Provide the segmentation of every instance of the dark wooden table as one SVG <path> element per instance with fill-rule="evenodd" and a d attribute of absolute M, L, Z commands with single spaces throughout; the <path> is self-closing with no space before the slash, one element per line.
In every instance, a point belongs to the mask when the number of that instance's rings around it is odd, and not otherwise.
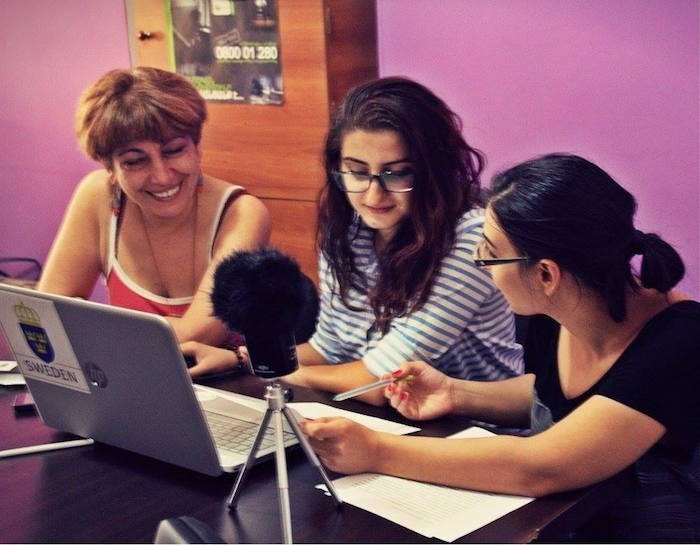
<path fill-rule="evenodd" d="M 274 459 L 259 464 L 251 470 L 235 511 L 230 511 L 225 504 L 234 480 L 231 475 L 214 478 L 102 444 L 92 446 L 0 459 L 0 541 L 7 543 L 117 543 L 152 542 L 159 522 L 164 519 L 186 515 L 200 519 L 229 543 L 273 543 L 282 541 L 278 505 Z M 317 471 L 308 462 L 300 448 L 287 452 L 293 539 L 298 543 L 401 543 L 436 542 L 351 505 L 336 509 L 332 500 L 313 487 L 321 481 Z M 625 483 L 620 477 L 588 489 L 539 499 L 462 538 L 459 542 L 501 542 L 560 541 L 596 511 L 605 508 Z M 11 405 L 15 395 L 23 389 L 0 389 L 0 449 L 4 449 L 73 438 L 44 426 L 36 415 L 16 415 Z M 251 376 L 240 376 L 206 383 L 211 386 L 263 398 L 265 383 Z M 422 434 L 440 436 L 455 432 L 469 425 L 468 421 L 446 418 L 439 421 L 421 424 Z M 338 407 L 404 422 L 391 408 L 374 408 L 358 402 L 347 401 Z M 327 393 L 295 387 L 295 400 L 332 403 Z"/>

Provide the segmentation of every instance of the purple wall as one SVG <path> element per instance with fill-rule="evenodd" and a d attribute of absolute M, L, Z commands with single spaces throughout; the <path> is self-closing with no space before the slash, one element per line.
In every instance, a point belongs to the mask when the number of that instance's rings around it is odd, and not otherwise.
<path fill-rule="evenodd" d="M 380 70 L 382 75 L 405 74 L 428 84 L 462 115 L 468 140 L 488 154 L 488 177 L 497 169 L 539 153 L 556 150 L 578 152 L 597 161 L 639 198 L 638 226 L 658 232 L 679 248 L 689 269 L 682 289 L 700 299 L 700 234 L 698 44 L 699 0 L 378 0 Z M 95 165 L 78 151 L 71 122 L 79 92 L 108 69 L 130 65 L 124 0 L 0 0 L 0 196 L 0 256 L 23 255 L 44 259 L 76 182 Z"/>
<path fill-rule="evenodd" d="M 109 69 L 130 66 L 125 8 L 122 0 L 86 1 L 82 0 L 8 0 L 0 3 L 0 124 L 3 136 L 0 140 L 0 256 L 29 256 L 44 261 L 73 190 L 81 177 L 99 165 L 84 157 L 78 149 L 73 128 L 73 117 L 80 91 Z"/>
<path fill-rule="evenodd" d="M 639 205 L 636 224 L 643 230 L 657 232 L 680 250 L 688 270 L 680 289 L 700 299 L 700 278 L 699 53 L 699 2 L 695 0 L 412 0 L 378 0 L 380 75 L 407 75 L 429 85 L 463 117 L 466 140 L 485 152 L 489 162 L 485 180 L 502 168 L 535 155 L 553 151 L 575 152 L 596 161 L 637 197 Z"/>

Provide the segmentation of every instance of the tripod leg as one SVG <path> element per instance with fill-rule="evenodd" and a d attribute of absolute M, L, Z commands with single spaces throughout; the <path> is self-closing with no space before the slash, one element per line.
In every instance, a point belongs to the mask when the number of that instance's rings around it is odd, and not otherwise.
<path fill-rule="evenodd" d="M 286 418 L 293 430 L 309 461 L 316 467 L 322 478 L 328 490 L 335 502 L 336 506 L 340 506 L 343 502 L 340 498 L 335 489 L 318 457 L 311 447 L 306 437 L 300 428 L 293 414 L 288 407 L 284 406 L 282 410 Z"/>
<path fill-rule="evenodd" d="M 239 471 L 236 481 L 227 502 L 229 509 L 234 509 L 240 494 L 244 480 L 247 475 L 248 470 L 253 466 L 258 449 L 266 431 L 269 420 L 272 414 L 272 409 L 268 408 L 265 413 L 248 456 L 244 465 Z"/>
<path fill-rule="evenodd" d="M 278 497 L 280 510 L 282 530 L 285 544 L 292 544 L 291 514 L 290 508 L 288 479 L 284 440 L 282 413 L 278 408 L 273 415 L 275 427 L 276 448 L 275 452 L 278 492 Z"/>

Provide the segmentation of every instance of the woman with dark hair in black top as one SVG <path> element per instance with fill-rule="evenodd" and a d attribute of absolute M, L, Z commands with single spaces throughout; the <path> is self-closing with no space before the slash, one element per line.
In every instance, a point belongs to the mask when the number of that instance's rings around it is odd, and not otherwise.
<path fill-rule="evenodd" d="M 584 541 L 700 542 L 700 304 L 672 291 L 685 272 L 679 254 L 657 235 L 636 230 L 632 221 L 637 204 L 632 196 L 595 164 L 574 155 L 553 154 L 522 163 L 496 176 L 487 210 L 483 238 L 474 261 L 491 271 L 492 278 L 516 313 L 531 316 L 525 348 L 526 375 L 498 382 L 484 383 L 449 378 L 422 362 L 408 363 L 392 375 L 397 379 L 384 393 L 401 414 L 420 421 L 455 412 L 505 426 L 519 425 L 532 429 L 528 437 L 502 436 L 479 439 L 442 440 L 437 438 L 389 436 L 341 419 L 320 419 L 303 425 L 322 461 L 334 470 L 349 473 L 371 471 L 473 489 L 530 496 L 539 496 L 591 485 L 630 467 L 635 477 L 635 488 L 573 536 Z M 642 256 L 638 273 L 632 264 L 633 256 Z M 411 374 L 412 381 L 397 380 Z"/>

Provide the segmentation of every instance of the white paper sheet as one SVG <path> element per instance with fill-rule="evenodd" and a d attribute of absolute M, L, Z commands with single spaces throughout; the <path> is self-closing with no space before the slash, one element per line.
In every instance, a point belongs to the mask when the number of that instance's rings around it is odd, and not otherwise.
<path fill-rule="evenodd" d="M 13 360 L 0 360 L 0 372 L 11 372 L 17 369 L 17 362 Z"/>
<path fill-rule="evenodd" d="M 16 386 L 25 385 L 26 381 L 22 375 L 18 373 L 0 373 L 0 386 Z"/>
<path fill-rule="evenodd" d="M 346 410 L 336 408 L 322 403 L 312 402 L 295 402 L 287 404 L 294 409 L 305 418 L 314 419 L 322 417 L 338 416 L 347 418 L 363 425 L 373 430 L 385 432 L 397 435 L 402 435 L 420 431 L 420 428 L 399 423 Z"/>
<path fill-rule="evenodd" d="M 343 501 L 392 521 L 427 537 L 434 537 L 447 542 L 451 542 L 483 526 L 532 501 L 534 498 L 478 492 L 424 483 L 390 476 L 365 473 L 341 478 L 333 481 L 334 487 Z M 469 428 L 450 437 L 452 438 L 475 437 L 487 437 L 495 434 L 481 428 Z M 317 485 L 319 489 L 325 490 L 325 485 Z"/>
<path fill-rule="evenodd" d="M 18 367 L 16 361 L 12 360 L 0 360 L 0 386 L 19 386 L 27 384 L 24 378 L 18 371 Z"/>
<path fill-rule="evenodd" d="M 311 419 L 334 416 L 342 416 L 364 425 L 372 429 L 397 435 L 409 434 L 420 430 L 420 428 L 406 425 L 337 408 L 317 402 L 291 402 L 286 405 L 302 417 Z M 244 405 L 264 411 L 268 404 L 263 400 L 201 385 L 195 385 L 195 390 L 209 391 L 223 397 L 231 399 Z"/>

